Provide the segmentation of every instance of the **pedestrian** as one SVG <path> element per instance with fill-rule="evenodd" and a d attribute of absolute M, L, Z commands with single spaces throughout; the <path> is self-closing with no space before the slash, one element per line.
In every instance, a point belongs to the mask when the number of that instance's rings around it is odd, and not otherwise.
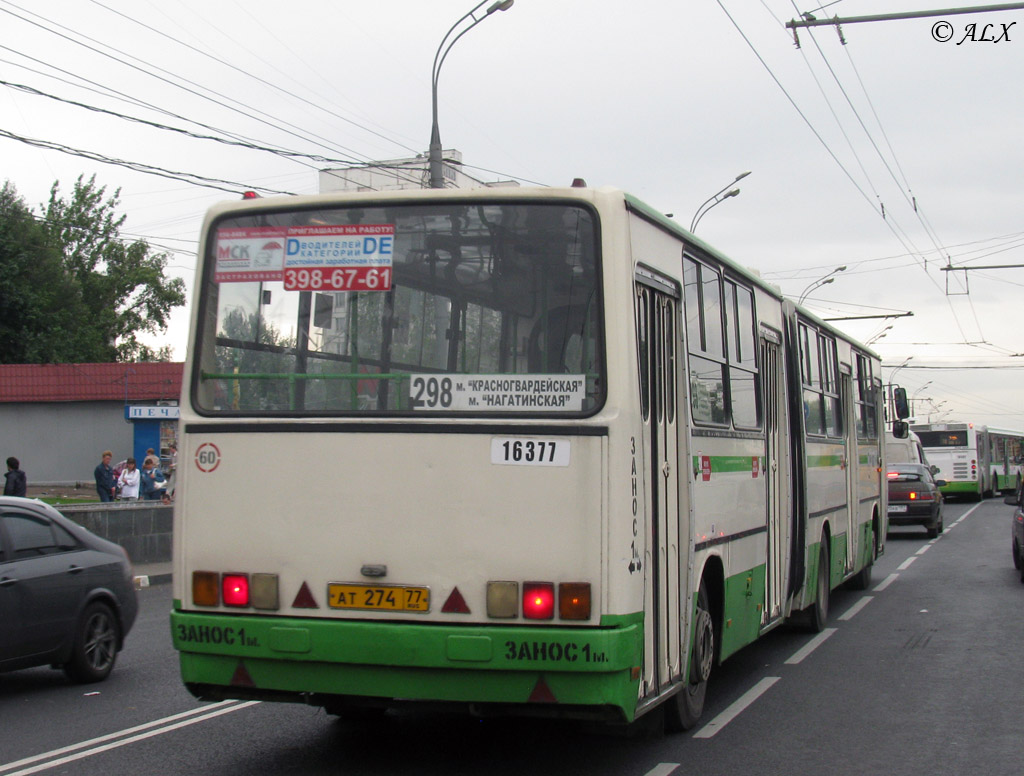
<path fill-rule="evenodd" d="M 160 500 L 165 488 L 166 484 L 164 476 L 158 465 L 160 460 L 154 455 L 147 455 L 144 460 L 142 472 L 140 473 L 142 496 L 144 500 Z"/>
<path fill-rule="evenodd" d="M 106 449 L 101 456 L 101 463 L 97 465 L 94 471 L 94 475 L 97 492 L 101 502 L 109 502 L 113 501 L 116 490 L 116 483 L 111 465 L 112 455 L 112 451 Z"/>
<path fill-rule="evenodd" d="M 140 474 L 136 467 L 136 461 L 133 457 L 129 457 L 126 461 L 125 467 L 122 471 L 118 481 L 121 491 L 121 499 L 131 501 L 138 500 L 140 484 Z"/>
<path fill-rule="evenodd" d="M 20 461 L 14 456 L 8 458 L 6 462 L 8 470 L 5 475 L 5 480 L 4 495 L 25 497 L 27 492 L 27 481 L 26 474 L 20 470 Z"/>
<path fill-rule="evenodd" d="M 176 474 L 177 450 L 176 443 L 173 442 L 168 445 L 170 459 L 169 462 L 167 484 L 165 491 L 166 496 L 168 496 L 168 500 L 173 499 L 176 482 Z"/>

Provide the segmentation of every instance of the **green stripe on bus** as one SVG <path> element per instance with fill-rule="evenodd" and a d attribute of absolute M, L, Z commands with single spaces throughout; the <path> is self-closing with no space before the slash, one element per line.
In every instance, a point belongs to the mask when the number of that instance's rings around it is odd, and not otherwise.
<path fill-rule="evenodd" d="M 940 487 L 940 491 L 944 494 L 974 494 L 979 493 L 979 484 L 975 481 L 973 482 L 948 482 L 947 485 Z M 942 478 L 940 473 L 939 477 Z"/>
<path fill-rule="evenodd" d="M 597 628 L 457 626 L 446 624 L 406 623 L 242 616 L 174 611 L 171 616 L 172 641 L 181 654 L 182 675 L 185 682 L 229 687 L 241 661 L 257 689 L 287 692 L 308 692 L 422 700 L 527 703 L 541 675 L 559 704 L 618 707 L 628 721 L 634 716 L 643 656 L 643 614 L 603 619 L 614 627 Z"/>
<path fill-rule="evenodd" d="M 807 458 L 807 464 L 808 468 L 829 468 L 838 467 L 842 464 L 843 458 L 839 455 L 825 455 L 819 456 L 809 455 Z"/>
<path fill-rule="evenodd" d="M 757 471 L 763 471 L 764 460 L 762 456 L 703 456 L 693 455 L 693 465 L 695 471 L 701 472 L 702 458 L 710 458 L 711 473 L 733 473 L 738 472 L 750 474 L 754 469 L 754 461 L 757 460 Z"/>
<path fill-rule="evenodd" d="M 752 569 L 730 577 L 725 580 L 725 608 L 722 626 L 721 649 L 721 658 L 723 659 L 756 640 L 760 634 L 765 597 L 766 565 L 762 564 Z"/>

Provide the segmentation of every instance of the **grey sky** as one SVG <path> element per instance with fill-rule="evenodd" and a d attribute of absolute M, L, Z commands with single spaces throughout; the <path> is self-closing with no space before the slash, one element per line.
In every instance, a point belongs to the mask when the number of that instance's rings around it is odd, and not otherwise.
<path fill-rule="evenodd" d="M 875 347 L 889 366 L 912 359 L 897 379 L 918 396 L 922 420 L 931 401 L 946 403 L 932 416 L 1024 428 L 1020 390 L 1024 329 L 1017 321 L 1024 271 L 1010 270 L 946 273 L 946 264 L 1023 264 L 1024 224 L 1017 195 L 1024 175 L 1020 83 L 1024 82 L 1024 11 L 949 17 L 953 39 L 940 43 L 931 34 L 937 19 L 846 25 L 844 47 L 833 27 L 801 31 L 799 51 L 783 23 L 812 8 L 777 0 L 668 3 L 651 0 L 517 0 L 512 9 L 488 19 L 458 42 L 445 63 L 440 80 L 440 126 L 443 145 L 460 149 L 475 176 L 564 186 L 575 177 L 627 189 L 688 226 L 698 204 L 747 169 L 740 195 L 711 210 L 698 226 L 698 234 L 794 297 L 838 265 L 848 269 L 809 297 L 808 305 L 822 317 L 913 311 L 913 318 L 845 322 L 838 325 Z M 127 2 L 123 0 L 0 0 L 0 78 L 54 95 L 207 135 L 230 132 L 248 142 L 337 159 L 393 158 L 426 151 L 430 126 L 430 64 L 445 31 L 474 4 L 460 0 L 373 2 Z M 4 86 L 0 91 L 0 130 L 147 165 L 294 193 L 315 192 L 319 161 L 299 161 L 134 124 Z M 2 171 L 32 206 L 44 202 L 55 178 L 67 193 L 81 172 L 121 191 L 127 232 L 176 251 L 172 271 L 190 282 L 202 214 L 210 203 L 237 195 L 100 163 L 0 137 Z M 933 3 L 845 0 L 815 14 L 849 16 L 928 9 Z M 184 357 L 186 314 L 174 318 L 169 340 Z M 111 89 L 209 128 L 108 95 Z"/>

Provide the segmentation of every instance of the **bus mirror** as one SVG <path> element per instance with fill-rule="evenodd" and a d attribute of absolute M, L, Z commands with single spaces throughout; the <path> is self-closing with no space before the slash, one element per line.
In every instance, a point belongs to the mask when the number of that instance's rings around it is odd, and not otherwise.
<path fill-rule="evenodd" d="M 892 433 L 895 438 L 900 439 L 906 439 L 909 435 L 909 424 L 904 421 L 900 420 L 898 421 L 894 421 L 892 425 Z"/>
<path fill-rule="evenodd" d="M 894 387 L 892 393 L 897 419 L 904 420 L 910 416 L 910 411 L 905 388 L 899 387 Z"/>

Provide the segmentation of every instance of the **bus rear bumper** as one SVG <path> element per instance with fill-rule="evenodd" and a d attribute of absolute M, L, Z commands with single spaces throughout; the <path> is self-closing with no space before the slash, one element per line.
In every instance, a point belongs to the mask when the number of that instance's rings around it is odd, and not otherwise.
<path fill-rule="evenodd" d="M 579 629 L 544 627 L 508 627 L 255 617 L 174 611 L 171 620 L 173 643 L 179 649 L 182 678 L 191 693 L 205 700 L 231 699 L 304 702 L 336 711 L 350 707 L 431 704 L 467 707 L 476 714 L 499 713 L 632 721 L 636 708 L 641 670 L 643 629 L 641 616 L 613 618 L 607 627 Z"/>

